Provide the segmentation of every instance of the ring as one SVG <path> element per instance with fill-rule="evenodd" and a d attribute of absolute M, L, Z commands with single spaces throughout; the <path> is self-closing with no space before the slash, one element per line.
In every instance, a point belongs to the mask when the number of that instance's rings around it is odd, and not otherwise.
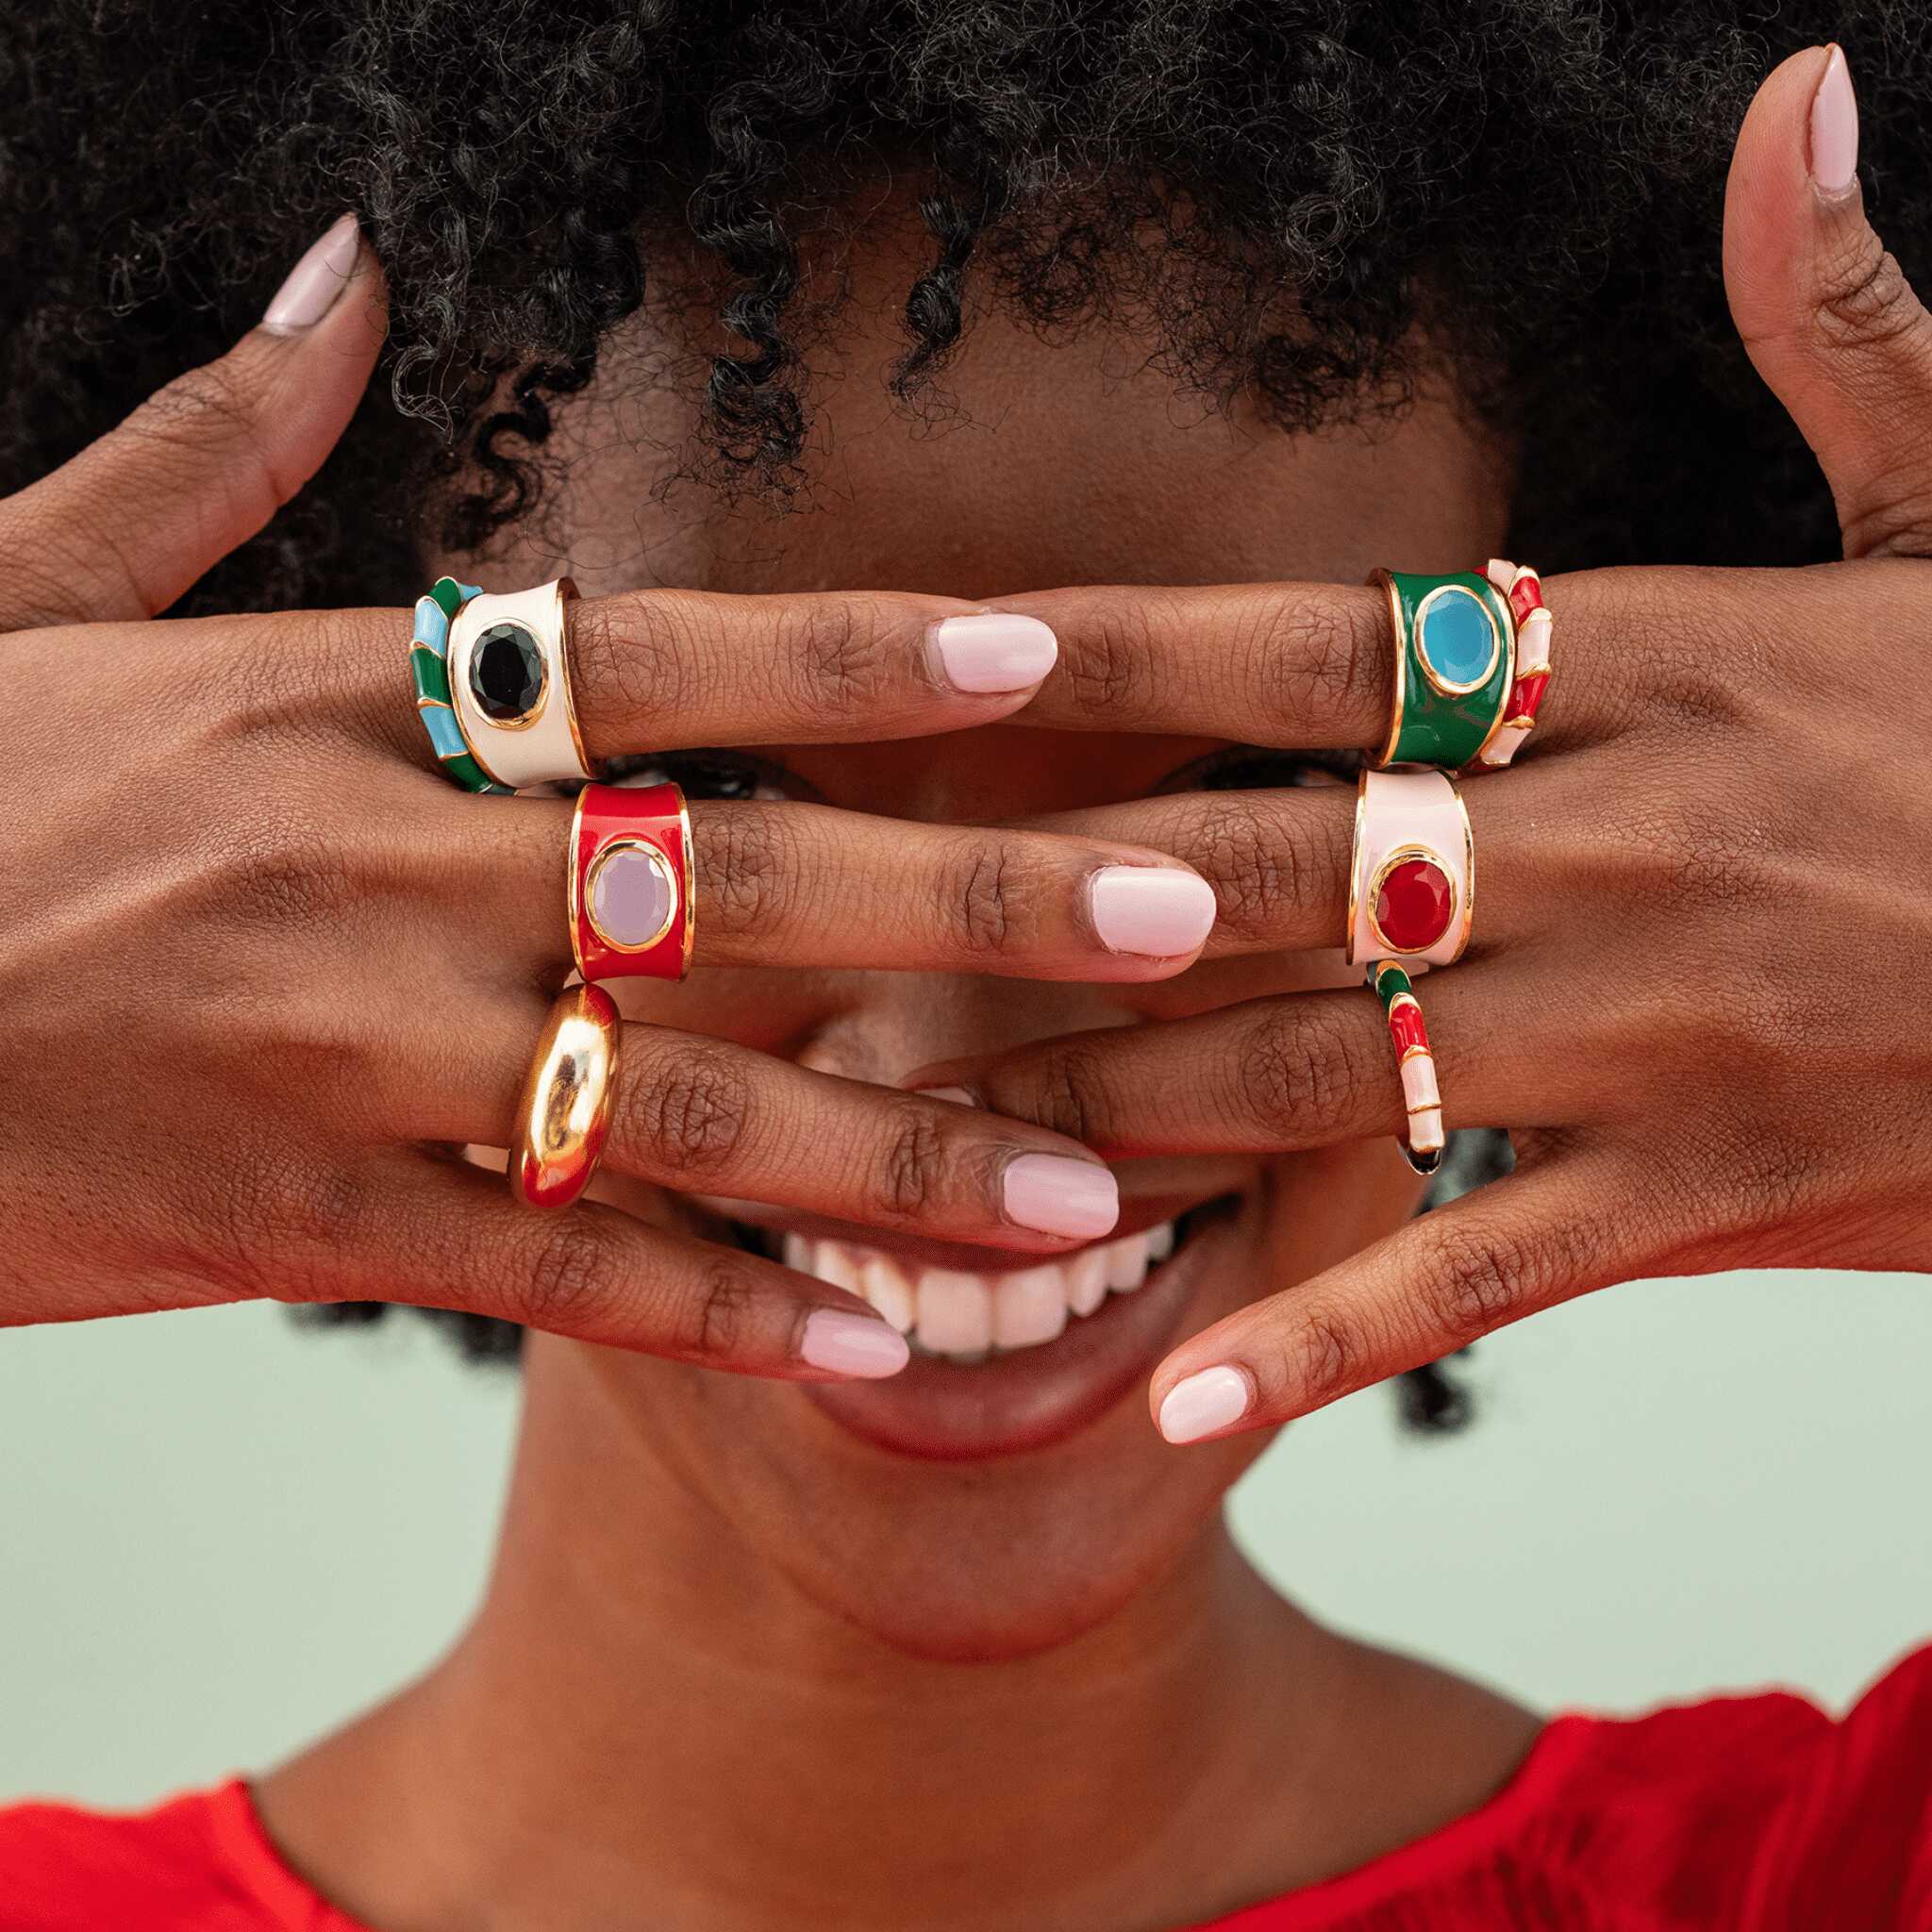
<path fill-rule="evenodd" d="M 1395 772 L 1363 769 L 1358 777 L 1345 953 L 1348 962 L 1368 965 L 1392 957 L 1419 970 L 1454 963 L 1467 946 L 1473 924 L 1475 855 L 1467 813 L 1454 779 L 1434 770 Z"/>
<path fill-rule="evenodd" d="M 453 708 L 447 653 L 451 620 L 468 601 L 481 594 L 478 587 L 462 585 L 444 575 L 415 604 L 410 660 L 417 708 L 434 752 L 449 779 L 467 791 L 497 794 L 511 789 L 494 781 L 475 760 Z"/>
<path fill-rule="evenodd" d="M 1492 586 L 1507 599 L 1516 628 L 1517 644 L 1514 678 L 1499 726 L 1478 753 L 1478 762 L 1489 768 L 1506 768 L 1532 728 L 1550 676 L 1550 643 L 1554 620 L 1542 601 L 1540 577 L 1535 570 L 1501 559 L 1490 559 L 1485 573 Z"/>
<path fill-rule="evenodd" d="M 571 829 L 568 908 L 573 950 L 578 972 L 587 983 L 632 975 L 681 979 L 689 969 L 692 944 L 694 910 L 690 889 L 692 868 L 691 821 L 681 789 L 674 783 L 637 788 L 590 783 L 578 794 Z"/>
<path fill-rule="evenodd" d="M 1456 772 L 1476 760 L 1501 727 L 1515 683 L 1516 626 L 1509 600 L 1485 576 L 1472 572 L 1437 575 L 1377 570 L 1368 579 L 1387 593 L 1395 644 L 1391 730 L 1374 766 L 1420 765 Z"/>
<path fill-rule="evenodd" d="M 517 790 L 546 783 L 588 781 L 591 775 L 583 751 L 570 690 L 565 645 L 568 605 L 577 594 L 569 577 L 508 594 L 476 593 L 466 598 L 450 619 L 446 667 L 456 720 L 476 763 L 500 788 Z"/>
<path fill-rule="evenodd" d="M 544 783 L 590 779 L 570 691 L 565 647 L 566 606 L 577 593 L 568 577 L 515 594 L 492 595 L 444 575 L 415 606 L 410 658 L 417 706 L 437 757 L 453 782 L 473 792 L 505 793 Z"/>
<path fill-rule="evenodd" d="M 513 1193 L 525 1207 L 554 1208 L 569 1206 L 582 1193 L 596 1167 L 607 1137 L 621 1036 L 616 1007 L 599 987 L 585 985 L 569 988 L 554 1002 L 538 1043 L 521 1098 L 508 1172 Z"/>
<path fill-rule="evenodd" d="M 1398 1143 L 1407 1164 L 1420 1175 L 1433 1174 L 1440 1165 L 1444 1145 L 1441 1102 L 1424 1020 L 1407 972 L 1393 960 L 1379 960 L 1368 969 L 1368 981 L 1382 1003 L 1397 1058 L 1407 1114 L 1407 1131 Z"/>

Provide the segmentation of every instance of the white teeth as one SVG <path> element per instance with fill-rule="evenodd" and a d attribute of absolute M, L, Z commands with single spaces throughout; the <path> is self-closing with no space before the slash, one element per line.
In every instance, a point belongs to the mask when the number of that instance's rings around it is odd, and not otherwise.
<path fill-rule="evenodd" d="M 1041 1344 L 1056 1340 L 1065 1327 L 1068 1312 L 1068 1280 L 1066 1268 L 1058 1264 L 1048 1264 L 1002 1275 L 991 1287 L 992 1340 L 1001 1348 L 1016 1348 Z"/>
<path fill-rule="evenodd" d="M 817 1243 L 817 1252 L 812 1271 L 822 1279 L 849 1292 L 857 1293 L 859 1290 L 860 1271 L 858 1260 L 842 1244 L 823 1241 Z"/>
<path fill-rule="evenodd" d="M 991 1341 L 991 1295 L 985 1276 L 956 1271 L 929 1268 L 922 1273 L 917 1289 L 917 1340 L 925 1349 L 941 1354 L 975 1352 L 988 1348 Z"/>
<path fill-rule="evenodd" d="M 962 1363 L 983 1360 L 992 1352 L 1041 1345 L 1062 1334 L 1070 1315 L 1091 1316 L 1111 1291 L 1131 1292 L 1142 1286 L 1150 1265 L 1165 1259 L 1174 1249 L 1174 1224 L 1167 1223 L 1144 1232 L 1088 1247 L 1063 1260 L 994 1274 L 936 1268 L 914 1269 L 896 1257 L 863 1246 L 785 1234 L 781 1248 L 784 1264 L 863 1297 L 899 1332 L 909 1334 L 921 1350 Z"/>
<path fill-rule="evenodd" d="M 918 1318 L 912 1284 L 898 1264 L 881 1255 L 874 1255 L 864 1261 L 859 1273 L 859 1292 L 900 1333 L 908 1333 Z"/>
<path fill-rule="evenodd" d="M 1144 1233 L 1124 1238 L 1107 1245 L 1107 1281 L 1109 1289 L 1120 1293 L 1139 1290 L 1144 1281 L 1147 1269 L 1148 1238 Z"/>
<path fill-rule="evenodd" d="M 1107 1294 L 1107 1264 L 1105 1249 L 1089 1246 L 1065 1264 L 1068 1278 L 1066 1294 L 1067 1306 L 1074 1314 L 1083 1317 L 1090 1315 L 1100 1307 Z"/>

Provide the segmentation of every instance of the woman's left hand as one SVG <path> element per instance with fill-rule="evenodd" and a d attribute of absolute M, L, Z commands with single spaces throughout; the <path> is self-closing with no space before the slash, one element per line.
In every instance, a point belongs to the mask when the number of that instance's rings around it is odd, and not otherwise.
<path fill-rule="evenodd" d="M 1630 1277 L 1767 1264 L 1932 1269 L 1932 1036 L 1924 1014 L 1932 883 L 1932 323 L 1866 221 L 1824 53 L 1811 49 L 1770 76 L 1740 131 L 1725 214 L 1725 269 L 1734 317 L 1754 361 L 1805 434 L 1835 492 L 1847 561 L 1805 570 L 1613 570 L 1546 579 L 1557 670 L 1536 730 L 1516 768 L 1464 784 L 1477 852 L 1476 927 L 1466 960 L 1420 981 L 1450 1125 L 1507 1126 L 1519 1157 L 1515 1174 L 1405 1227 L 1343 1264 L 1243 1308 L 1177 1347 L 1151 1381 L 1154 1411 L 1187 1376 L 1232 1367 L 1248 1400 L 1214 1435 L 1291 1418 L 1558 1301 Z M 916 1084 L 964 1087 L 980 1103 L 1116 1154 L 1297 1149 L 1402 1130 L 1403 1100 L 1379 1002 L 1357 988 L 1250 1000 L 1182 1019 L 1045 1041 L 990 1061 L 924 1069 Z M 1393 638 L 1380 591 L 1279 585 L 1202 590 L 1077 590 L 1005 602 L 1052 623 L 1062 657 L 1027 718 L 1061 727 L 1198 734 L 1297 747 L 1375 746 L 1388 729 Z M 1207 955 L 1335 947 L 1345 924 L 1355 792 L 1352 787 L 1167 796 L 1053 824 L 1174 852 L 1216 884 L 1221 916 Z"/>

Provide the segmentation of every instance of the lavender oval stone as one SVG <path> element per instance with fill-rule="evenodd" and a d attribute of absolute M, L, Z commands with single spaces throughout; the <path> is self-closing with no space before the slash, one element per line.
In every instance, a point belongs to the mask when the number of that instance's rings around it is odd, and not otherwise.
<path fill-rule="evenodd" d="M 595 865 L 589 885 L 589 915 L 600 934 L 610 945 L 625 949 L 647 946 L 670 926 L 675 891 L 667 864 L 657 851 L 641 846 L 620 846 L 608 852 Z"/>

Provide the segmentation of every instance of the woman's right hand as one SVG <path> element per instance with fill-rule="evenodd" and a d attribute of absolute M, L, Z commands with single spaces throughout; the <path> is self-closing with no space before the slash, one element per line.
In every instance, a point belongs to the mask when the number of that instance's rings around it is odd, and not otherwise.
<path fill-rule="evenodd" d="M 1 874 L 0 1324 L 62 1320 L 258 1297 L 301 1303 L 372 1298 L 460 1309 L 743 1372 L 797 1378 L 891 1372 L 904 1356 L 862 1300 L 769 1261 L 585 1202 L 558 1215 L 518 1208 L 502 1180 L 450 1157 L 454 1143 L 504 1144 L 548 1001 L 571 966 L 563 891 L 567 801 L 466 796 L 438 775 L 408 695 L 407 613 L 366 609 L 154 622 L 304 484 L 348 423 L 382 335 L 380 272 L 339 224 L 233 353 L 164 390 L 104 440 L 0 506 L 0 650 L 10 690 L 7 864 Z M 893 823 L 812 805 L 692 802 L 697 968 L 737 960 L 1144 981 L 1191 964 L 1212 919 L 1212 891 L 1165 854 L 1087 838 Z M 1084 1148 L 1048 1132 L 933 1099 L 830 1077 L 728 1042 L 627 1024 L 605 1166 L 643 1179 L 949 1240 L 1058 1254 L 1112 1225 L 1112 1177 Z M 685 746 L 889 739 L 961 729 L 1017 711 L 1052 663 L 1052 634 L 948 600 L 886 595 L 740 598 L 669 591 L 583 601 L 573 608 L 573 691 L 590 758 Z"/>

